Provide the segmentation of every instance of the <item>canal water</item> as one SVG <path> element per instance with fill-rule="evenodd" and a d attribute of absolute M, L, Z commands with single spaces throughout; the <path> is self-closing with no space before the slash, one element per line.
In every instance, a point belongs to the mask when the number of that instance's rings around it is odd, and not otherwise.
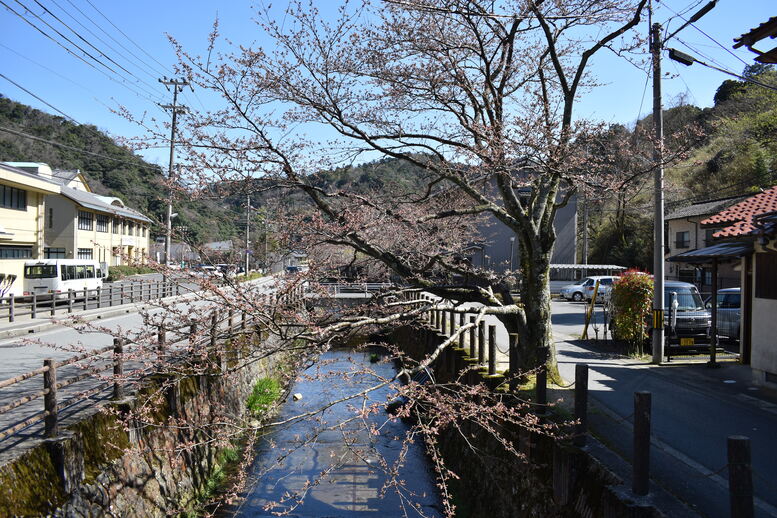
<path fill-rule="evenodd" d="M 255 461 L 250 473 L 244 500 L 232 509 L 231 515 L 245 517 L 269 516 L 286 511 L 291 517 L 308 518 L 373 516 L 383 518 L 413 516 L 442 517 L 434 473 L 419 436 L 407 445 L 405 440 L 409 427 L 399 420 L 390 420 L 382 407 L 367 415 L 359 415 L 359 411 L 377 402 L 385 402 L 392 392 L 389 386 L 370 393 L 368 401 L 361 397 L 335 404 L 323 412 L 274 430 L 260 440 Z M 370 363 L 370 351 L 334 350 L 322 355 L 317 364 L 307 369 L 292 388 L 291 394 L 301 394 L 299 401 L 289 396 L 275 421 L 284 421 L 302 413 L 315 411 L 332 402 L 379 383 L 381 378 L 391 378 L 395 372 L 391 363 Z M 393 469 L 404 447 L 408 448 L 396 477 L 404 482 L 403 488 L 385 484 L 392 478 L 385 471 Z M 293 497 L 303 496 L 300 503 Z"/>

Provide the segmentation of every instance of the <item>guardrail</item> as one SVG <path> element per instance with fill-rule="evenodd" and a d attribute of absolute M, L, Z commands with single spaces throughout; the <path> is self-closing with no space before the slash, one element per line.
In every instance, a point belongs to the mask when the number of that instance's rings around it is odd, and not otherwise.
<path fill-rule="evenodd" d="M 168 296 L 180 294 L 180 285 L 174 282 L 150 281 L 148 282 L 112 283 L 107 286 L 94 289 L 72 290 L 55 294 L 34 294 L 26 296 L 18 296 L 11 294 L 0 298 L 0 321 L 15 322 L 17 317 L 29 316 L 33 319 L 43 316 L 54 316 L 58 313 L 72 313 L 76 310 L 96 309 L 137 302 L 147 302 Z"/>
<path fill-rule="evenodd" d="M 330 294 L 335 295 L 349 293 L 362 293 L 366 294 L 371 292 L 375 292 L 395 286 L 390 283 L 321 283 L 320 286 L 326 289 Z"/>
<path fill-rule="evenodd" d="M 176 358 L 175 347 L 180 344 L 188 349 L 179 348 L 179 353 L 196 346 L 205 346 L 205 361 L 214 353 L 220 370 L 226 370 L 228 357 L 225 351 L 217 346 L 218 341 L 231 338 L 237 333 L 246 333 L 250 329 L 258 330 L 261 323 L 243 311 L 238 314 L 231 310 L 224 312 L 214 309 L 206 320 L 210 326 L 207 334 L 198 331 L 199 321 L 193 320 L 181 326 L 174 327 L 158 326 L 155 338 L 144 344 L 129 342 L 122 338 L 114 338 L 112 344 L 59 361 L 49 358 L 43 359 L 43 367 L 0 381 L 0 389 L 8 388 L 42 375 L 42 390 L 29 390 L 22 396 L 0 406 L 0 416 L 43 398 L 43 408 L 29 416 L 22 416 L 19 421 L 0 431 L 0 442 L 37 423 L 44 421 L 43 435 L 48 439 L 58 436 L 59 412 L 96 394 L 112 388 L 111 399 L 123 400 L 125 385 L 138 380 L 144 375 L 153 371 L 164 361 L 183 361 L 183 356 Z M 129 354 L 139 350 L 150 351 L 156 356 L 154 365 L 125 373 L 125 359 Z M 302 288 L 298 287 L 280 296 L 263 295 L 263 304 L 291 305 L 301 304 L 304 299 Z M 109 371 L 96 385 L 65 398 L 60 396 L 59 391 L 73 384 L 100 376 L 105 371 Z M 79 371 L 62 380 L 58 379 L 58 369 L 87 361 L 89 365 L 79 366 Z M 172 331 L 179 334 L 173 339 L 167 334 Z"/>

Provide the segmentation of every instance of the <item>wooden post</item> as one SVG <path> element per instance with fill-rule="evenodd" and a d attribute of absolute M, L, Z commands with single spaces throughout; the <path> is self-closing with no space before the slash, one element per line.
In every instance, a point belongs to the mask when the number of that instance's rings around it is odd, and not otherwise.
<path fill-rule="evenodd" d="M 476 321 L 476 316 L 470 316 L 469 323 L 473 325 L 469 330 L 469 354 L 470 358 L 476 358 L 477 345 L 476 338 L 476 326 L 474 325 Z"/>
<path fill-rule="evenodd" d="M 119 305 L 122 305 L 124 302 L 124 298 L 125 294 L 124 293 L 125 289 L 124 288 L 124 283 L 120 284 L 120 292 Z"/>
<path fill-rule="evenodd" d="M 233 309 L 229 309 L 228 314 L 228 323 L 229 327 L 228 334 L 230 336 L 232 336 L 233 331 L 234 327 L 234 311 Z"/>
<path fill-rule="evenodd" d="M 84 288 L 83 293 L 83 309 L 85 312 L 88 308 L 88 300 L 89 292 L 87 288 Z"/>
<path fill-rule="evenodd" d="M 97 307 L 98 309 L 102 308 L 102 287 L 100 286 L 98 286 L 97 291 Z"/>
<path fill-rule="evenodd" d="M 547 406 L 547 361 L 549 353 L 549 347 L 542 347 L 538 350 L 539 356 L 539 364 L 536 377 L 536 403 L 539 413 L 544 414 Z"/>
<path fill-rule="evenodd" d="M 124 396 L 123 385 L 123 381 L 120 379 L 123 374 L 123 339 L 119 338 L 114 338 L 114 347 L 113 372 L 114 376 L 113 399 L 118 400 L 122 399 Z"/>
<path fill-rule="evenodd" d="M 134 303 L 135 301 L 135 287 L 136 283 L 133 281 L 131 281 L 130 284 L 130 303 Z"/>
<path fill-rule="evenodd" d="M 440 323 L 440 327 L 439 332 L 443 334 L 443 335 L 446 334 L 447 328 L 447 313 L 445 310 L 441 310 L 440 313 L 441 320 Z"/>
<path fill-rule="evenodd" d="M 578 446 L 583 446 L 586 442 L 587 427 L 588 377 L 588 364 L 576 364 L 575 369 L 575 419 L 579 421 L 575 426 L 575 431 L 574 444 Z"/>
<path fill-rule="evenodd" d="M 743 436 L 729 436 L 727 440 L 730 504 L 731 518 L 752 518 L 754 514 L 753 489 L 752 478 L 751 451 L 750 438 Z"/>
<path fill-rule="evenodd" d="M 455 321 L 455 313 L 453 309 L 452 308 L 449 312 L 449 336 L 453 336 L 455 332 L 456 328 Z"/>
<path fill-rule="evenodd" d="M 462 331 L 459 336 L 458 343 L 458 347 L 462 349 L 464 348 L 465 342 L 465 335 Z M 460 328 L 464 327 L 465 323 L 465 314 L 460 312 L 459 317 L 459 328 Z"/>
<path fill-rule="evenodd" d="M 37 316 L 37 295 L 34 291 L 32 294 L 31 316 L 32 319 L 35 319 Z"/>
<path fill-rule="evenodd" d="M 9 322 L 14 322 L 15 320 L 15 298 L 14 294 L 10 294 L 9 297 Z"/>
<path fill-rule="evenodd" d="M 56 293 L 51 292 L 51 303 L 50 316 L 54 317 L 55 316 L 56 302 Z"/>
<path fill-rule="evenodd" d="M 113 285 L 112 283 L 109 287 L 109 296 L 108 294 L 109 302 L 109 306 L 110 308 L 113 304 Z"/>
<path fill-rule="evenodd" d="M 44 360 L 44 367 L 48 367 L 48 370 L 43 373 L 44 390 L 48 390 L 44 396 L 44 410 L 45 414 L 44 423 L 44 435 L 48 438 L 55 438 L 58 434 L 57 396 L 57 388 L 56 363 L 53 359 L 49 358 Z"/>
<path fill-rule="evenodd" d="M 240 327 L 241 331 L 245 332 L 247 328 L 247 314 L 245 310 L 243 310 L 241 314 L 241 323 Z"/>
<path fill-rule="evenodd" d="M 72 289 L 68 289 L 68 313 L 73 313 L 74 295 L 74 290 Z"/>
<path fill-rule="evenodd" d="M 212 313 L 211 323 L 210 340 L 210 344 L 211 348 L 215 349 L 217 340 L 218 328 L 218 311 L 214 310 Z"/>
<path fill-rule="evenodd" d="M 477 356 L 479 365 L 485 363 L 486 357 L 485 358 L 486 351 L 486 347 L 485 338 L 486 340 L 485 331 L 485 322 L 481 320 L 478 325 L 478 356 Z"/>
<path fill-rule="evenodd" d="M 509 358 L 509 370 L 510 378 L 509 387 L 511 392 L 514 392 L 518 386 L 518 380 L 517 375 L 518 371 L 517 364 L 517 351 L 519 336 L 517 333 L 510 333 L 509 336 L 508 354 Z"/>
<path fill-rule="evenodd" d="M 189 340 L 192 345 L 196 342 L 197 328 L 197 322 L 193 320 L 190 324 L 190 333 Z"/>
<path fill-rule="evenodd" d="M 651 393 L 646 391 L 634 392 L 634 403 L 633 474 L 633 491 L 636 495 L 643 496 L 648 494 L 649 490 L 649 471 L 650 449 L 651 417 Z"/>
<path fill-rule="evenodd" d="M 158 359 L 161 363 L 164 357 L 164 353 L 166 342 L 166 331 L 163 324 L 158 325 L 158 331 L 157 340 L 158 338 L 157 349 L 158 349 L 157 354 Z"/>
<path fill-rule="evenodd" d="M 496 325 L 489 325 L 488 328 L 488 373 L 490 377 L 496 374 L 497 357 L 496 338 Z"/>

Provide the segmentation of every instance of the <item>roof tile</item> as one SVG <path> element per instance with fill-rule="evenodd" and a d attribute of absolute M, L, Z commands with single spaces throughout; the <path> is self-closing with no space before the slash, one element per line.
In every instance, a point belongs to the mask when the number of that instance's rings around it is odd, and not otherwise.
<path fill-rule="evenodd" d="M 777 211 L 777 185 L 762 192 L 749 197 L 742 201 L 700 222 L 702 226 L 720 225 L 728 225 L 714 233 L 714 237 L 732 237 L 748 235 L 756 230 L 753 219 L 757 216 L 767 213 Z"/>

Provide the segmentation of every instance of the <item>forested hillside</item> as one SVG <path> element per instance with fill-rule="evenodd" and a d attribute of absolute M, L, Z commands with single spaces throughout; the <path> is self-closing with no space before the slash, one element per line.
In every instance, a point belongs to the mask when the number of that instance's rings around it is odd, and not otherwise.
<path fill-rule="evenodd" d="M 165 210 L 164 190 L 159 181 L 163 174 L 159 167 L 148 163 L 128 149 L 119 145 L 93 125 L 77 125 L 61 117 L 49 114 L 14 101 L 0 95 L 0 128 L 6 128 L 64 145 L 59 146 L 0 130 L 0 161 L 46 162 L 54 169 L 80 170 L 86 175 L 93 190 L 99 194 L 115 196 L 157 221 L 163 221 Z M 199 242 L 232 237 L 235 231 L 235 217 L 231 206 L 209 201 L 182 201 L 174 208 L 179 214 L 174 225 L 186 227 L 194 241 Z M 102 156 L 90 155 L 79 150 L 85 150 Z M 161 229 L 157 228 L 155 233 L 161 233 Z"/>
<path fill-rule="evenodd" d="M 685 103 L 665 110 L 664 119 L 669 154 L 685 144 L 678 136 L 691 127 L 698 128 L 699 133 L 691 142 L 691 147 L 666 169 L 666 211 L 670 212 L 682 204 L 755 192 L 777 183 L 777 92 L 746 81 L 725 80 L 719 87 L 712 107 L 703 109 Z M 591 249 L 590 262 L 613 263 L 652 269 L 652 172 L 635 177 L 618 192 L 589 201 Z M 743 77 L 777 87 L 777 71 L 770 65 L 754 65 L 744 68 Z M 652 117 L 645 117 L 633 131 L 619 127 L 623 139 L 638 139 L 652 128 Z"/>

